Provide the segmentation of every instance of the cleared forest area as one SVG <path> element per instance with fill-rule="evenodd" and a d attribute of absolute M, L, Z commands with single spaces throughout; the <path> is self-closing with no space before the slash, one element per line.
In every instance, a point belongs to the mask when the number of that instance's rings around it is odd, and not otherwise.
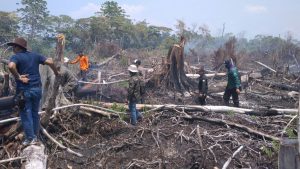
<path fill-rule="evenodd" d="M 252 39 L 234 36 L 230 33 L 219 36 L 213 36 L 205 25 L 199 27 L 200 32 L 188 27 L 179 19 L 175 35 L 170 28 L 149 25 L 145 22 L 132 23 L 118 4 L 112 1 L 106 1 L 101 7 L 99 15 L 75 20 L 67 16 L 46 16 L 51 26 L 47 32 L 45 27 L 35 27 L 43 22 L 31 25 L 23 20 L 17 20 L 18 16 L 14 13 L 0 12 L 0 30 L 6 30 L 7 36 L 0 36 L 0 59 L 1 63 L 0 104 L 0 166 L 4 168 L 13 168 L 28 167 L 30 163 L 40 164 L 48 168 L 66 168 L 70 169 L 83 168 L 187 168 L 191 169 L 204 168 L 271 168 L 279 168 L 280 150 L 285 139 L 296 139 L 298 135 L 299 77 L 300 42 L 289 33 L 285 38 L 259 35 Z M 56 78 L 45 68 L 41 68 L 42 80 L 44 93 L 41 105 L 47 105 L 40 112 L 41 121 L 40 144 L 24 147 L 21 143 L 24 137 L 21 122 L 18 118 L 18 110 L 11 101 L 15 93 L 14 79 L 7 69 L 7 63 L 12 52 L 5 44 L 25 32 L 31 50 L 53 58 L 63 62 L 64 58 L 72 59 L 78 51 L 84 51 L 90 59 L 90 66 L 86 83 L 78 79 L 78 88 L 73 94 L 67 93 L 63 77 Z M 129 75 L 128 67 L 138 58 L 142 63 L 140 68 L 146 91 L 144 104 L 137 104 L 137 109 L 143 114 L 143 119 L 134 126 L 130 124 L 130 113 L 126 101 Z M 223 97 L 227 82 L 227 72 L 223 62 L 230 58 L 239 71 L 242 89 L 239 95 L 240 107 L 234 107 L 231 99 L 228 107 L 224 105 Z M 200 105 L 198 101 L 199 91 L 197 87 L 200 67 L 204 67 L 208 82 L 207 105 Z M 78 77 L 79 67 L 61 62 L 74 77 Z M 20 13 L 29 14 L 26 8 L 21 8 Z M 44 1 L 40 0 L 34 2 L 45 7 Z M 111 7 L 117 9 L 110 11 Z M 22 23 L 20 28 L 18 22 Z"/>

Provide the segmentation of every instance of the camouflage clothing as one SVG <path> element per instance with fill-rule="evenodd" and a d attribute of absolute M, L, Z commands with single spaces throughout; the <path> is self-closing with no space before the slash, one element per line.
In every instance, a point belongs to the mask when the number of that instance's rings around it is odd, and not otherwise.
<path fill-rule="evenodd" d="M 128 101 L 132 102 L 136 102 L 140 101 L 141 97 L 141 81 L 139 76 L 138 75 L 134 75 L 132 76 L 131 76 L 129 80 L 128 95 L 127 97 Z"/>

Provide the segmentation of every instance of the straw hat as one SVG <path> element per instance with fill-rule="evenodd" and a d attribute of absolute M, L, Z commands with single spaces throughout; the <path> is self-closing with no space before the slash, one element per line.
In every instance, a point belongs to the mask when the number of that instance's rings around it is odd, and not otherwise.
<path fill-rule="evenodd" d="M 128 67 L 128 71 L 135 73 L 139 72 L 138 71 L 137 66 L 135 65 L 131 65 Z"/>

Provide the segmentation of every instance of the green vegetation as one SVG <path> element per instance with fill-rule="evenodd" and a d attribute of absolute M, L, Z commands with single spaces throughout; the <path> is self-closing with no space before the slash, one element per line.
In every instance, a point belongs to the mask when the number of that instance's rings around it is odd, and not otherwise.
<path fill-rule="evenodd" d="M 274 150 L 274 151 L 278 153 L 280 149 L 280 142 L 278 141 L 273 140 L 272 143 L 272 147 Z"/>
<path fill-rule="evenodd" d="M 262 152 L 265 153 L 270 159 L 273 155 L 273 153 L 272 148 L 269 148 L 264 146 L 263 148 L 262 146 Z"/>
<path fill-rule="evenodd" d="M 113 104 L 111 107 L 112 110 L 125 113 L 126 111 L 126 110 L 125 106 L 120 104 L 114 103 Z"/>
<path fill-rule="evenodd" d="M 128 88 L 129 86 L 129 85 L 128 81 L 122 81 L 124 82 L 119 82 L 117 85 L 120 87 L 124 88 Z"/>
<path fill-rule="evenodd" d="M 145 112 L 151 109 L 149 108 L 144 106 L 142 109 L 142 112 Z"/>
<path fill-rule="evenodd" d="M 236 114 L 232 111 L 228 111 L 226 114 L 232 116 Z"/>
<path fill-rule="evenodd" d="M 273 140 L 272 143 L 272 147 L 265 147 L 267 146 L 262 147 L 262 152 L 265 153 L 270 159 L 274 154 L 278 154 L 278 153 L 280 149 L 280 142 L 278 141 Z"/>
<path fill-rule="evenodd" d="M 257 120 L 259 118 L 255 115 L 252 115 L 249 117 L 253 120 Z"/>
<path fill-rule="evenodd" d="M 293 132 L 293 128 L 288 128 L 287 127 L 286 132 L 289 138 L 295 138 L 298 136 Z"/>
<path fill-rule="evenodd" d="M 111 107 L 111 109 L 118 112 L 122 112 L 123 113 L 119 114 L 120 119 L 124 121 L 124 119 L 125 121 L 127 117 L 126 114 L 126 110 L 125 106 L 120 104 L 114 103 L 113 104 Z"/>

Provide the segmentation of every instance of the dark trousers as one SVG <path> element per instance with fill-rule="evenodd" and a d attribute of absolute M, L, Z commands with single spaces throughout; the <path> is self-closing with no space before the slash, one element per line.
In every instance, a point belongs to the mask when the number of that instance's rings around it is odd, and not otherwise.
<path fill-rule="evenodd" d="M 239 107 L 239 100 L 238 93 L 237 93 L 235 88 L 233 89 L 227 89 L 226 87 L 225 92 L 223 96 L 224 104 L 227 106 L 229 106 L 229 102 L 231 95 L 232 97 L 232 99 L 235 107 Z"/>
<path fill-rule="evenodd" d="M 198 100 L 200 104 L 201 105 L 206 105 L 206 95 L 202 96 L 200 96 L 199 95 Z"/>
<path fill-rule="evenodd" d="M 87 72 L 89 71 L 80 70 L 80 74 L 82 82 L 83 81 L 87 81 Z"/>

